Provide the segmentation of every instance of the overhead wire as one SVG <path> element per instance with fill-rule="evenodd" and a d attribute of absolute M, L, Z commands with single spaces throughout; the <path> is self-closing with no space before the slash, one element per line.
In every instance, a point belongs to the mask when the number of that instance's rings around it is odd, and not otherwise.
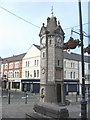
<path fill-rule="evenodd" d="M 0 7 L 0 8 L 11 14 L 16 17 L 24 21 L 25 22 L 26 22 L 38 28 L 40 28 L 40 27 L 25 19 L 19 16 L 12 12 L 1 6 Z M 70 27 L 63 29 L 66 30 L 70 29 L 75 28 L 80 26 L 78 25 Z M 88 22 L 83 24 L 81 25 L 85 25 L 90 24 L 90 22 Z"/>
<path fill-rule="evenodd" d="M 38 28 L 40 28 L 40 27 L 34 24 L 23 18 L 17 15 L 12 12 L 1 6 L 0 7 L 1 8 L 9 13 L 22 20 L 25 22 L 26 22 Z"/>

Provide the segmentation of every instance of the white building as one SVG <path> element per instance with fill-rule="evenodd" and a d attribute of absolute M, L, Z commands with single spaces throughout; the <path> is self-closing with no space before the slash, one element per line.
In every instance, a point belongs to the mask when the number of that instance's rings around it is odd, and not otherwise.
<path fill-rule="evenodd" d="M 22 63 L 22 78 L 21 82 L 22 86 L 22 91 L 27 90 L 27 91 L 36 92 L 36 93 L 39 92 L 40 82 L 40 46 L 33 44 L 28 51 L 24 57 Z"/>

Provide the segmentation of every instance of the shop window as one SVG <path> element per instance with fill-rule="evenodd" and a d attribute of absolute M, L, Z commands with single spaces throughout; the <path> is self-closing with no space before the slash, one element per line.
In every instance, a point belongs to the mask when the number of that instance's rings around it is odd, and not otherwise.
<path fill-rule="evenodd" d="M 20 87 L 20 83 L 18 82 L 12 82 L 12 88 L 19 89 Z"/>

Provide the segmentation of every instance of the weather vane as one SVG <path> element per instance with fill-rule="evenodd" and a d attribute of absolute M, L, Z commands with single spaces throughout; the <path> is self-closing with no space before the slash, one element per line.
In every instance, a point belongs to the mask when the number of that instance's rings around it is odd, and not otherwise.
<path fill-rule="evenodd" d="M 51 6 L 51 13 L 53 16 L 53 6 Z"/>

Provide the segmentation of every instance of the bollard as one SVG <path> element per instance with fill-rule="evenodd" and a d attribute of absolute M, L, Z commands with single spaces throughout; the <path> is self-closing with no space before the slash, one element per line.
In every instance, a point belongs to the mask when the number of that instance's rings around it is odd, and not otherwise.
<path fill-rule="evenodd" d="M 76 102 L 78 102 L 77 92 L 76 95 Z"/>
<path fill-rule="evenodd" d="M 25 98 L 25 104 L 27 104 L 27 93 L 26 91 Z"/>
<path fill-rule="evenodd" d="M 8 94 L 8 104 L 10 104 L 10 91 Z"/>

